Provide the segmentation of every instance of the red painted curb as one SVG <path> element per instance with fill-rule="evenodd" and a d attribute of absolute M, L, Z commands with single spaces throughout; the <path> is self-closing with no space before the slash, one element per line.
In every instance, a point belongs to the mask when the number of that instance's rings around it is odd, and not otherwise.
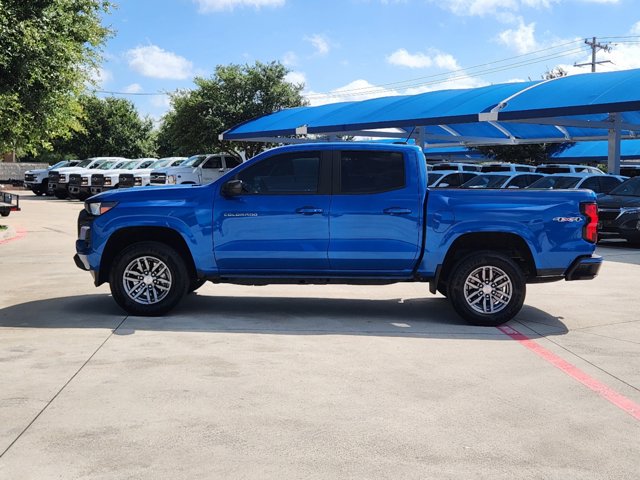
<path fill-rule="evenodd" d="M 500 331 L 519 343 L 571 377 L 581 383 L 636 419 L 640 421 L 640 405 L 631 400 L 590 376 L 575 366 L 571 364 L 552 352 L 543 347 L 512 327 L 506 326 L 497 327 Z"/>
<path fill-rule="evenodd" d="M 2 245 L 13 241 L 22 239 L 23 238 L 27 235 L 27 231 L 19 227 L 16 231 L 16 235 L 12 237 L 2 240 L 0 240 L 0 245 Z"/>

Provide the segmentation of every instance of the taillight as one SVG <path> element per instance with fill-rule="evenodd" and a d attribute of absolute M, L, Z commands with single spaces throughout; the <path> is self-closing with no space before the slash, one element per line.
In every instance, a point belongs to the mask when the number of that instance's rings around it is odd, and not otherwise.
<path fill-rule="evenodd" d="M 586 218 L 586 223 L 583 228 L 583 234 L 582 232 L 583 239 L 589 242 L 593 243 L 597 243 L 598 212 L 597 205 L 596 203 L 591 202 L 589 203 L 581 203 L 581 212 Z"/>

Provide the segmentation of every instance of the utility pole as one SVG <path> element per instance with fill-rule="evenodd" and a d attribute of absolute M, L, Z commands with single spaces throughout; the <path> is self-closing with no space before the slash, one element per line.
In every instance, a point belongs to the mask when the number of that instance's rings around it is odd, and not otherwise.
<path fill-rule="evenodd" d="M 592 58 L 591 62 L 584 63 L 578 64 L 574 64 L 574 66 L 579 67 L 591 65 L 591 71 L 596 73 L 596 64 L 613 63 L 609 60 L 601 61 L 596 61 L 596 55 L 597 51 L 602 50 L 607 52 L 611 52 L 611 46 L 608 44 L 604 44 L 598 43 L 596 37 L 592 37 L 591 42 L 589 39 L 585 39 L 584 43 L 590 46 L 592 51 Z"/>

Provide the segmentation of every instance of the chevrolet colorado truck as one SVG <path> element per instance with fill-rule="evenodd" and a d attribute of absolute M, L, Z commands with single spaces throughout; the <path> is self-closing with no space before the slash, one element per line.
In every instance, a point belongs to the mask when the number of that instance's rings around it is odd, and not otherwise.
<path fill-rule="evenodd" d="M 512 319 L 523 306 L 527 283 L 595 278 L 603 260 L 594 254 L 598 220 L 594 193 L 586 190 L 552 191 L 428 189 L 425 158 L 419 148 L 407 145 L 386 145 L 343 142 L 286 146 L 264 152 L 207 185 L 180 185 L 111 191 L 89 198 L 79 216 L 75 265 L 92 273 L 95 286 L 108 282 L 115 301 L 131 315 L 162 315 L 206 281 L 250 285 L 277 283 L 377 285 L 401 282 L 424 282 L 447 297 L 455 310 L 471 324 L 497 325 Z"/>

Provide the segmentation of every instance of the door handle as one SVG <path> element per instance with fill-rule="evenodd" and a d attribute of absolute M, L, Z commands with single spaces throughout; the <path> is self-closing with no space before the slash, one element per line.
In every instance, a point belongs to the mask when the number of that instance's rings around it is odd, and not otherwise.
<path fill-rule="evenodd" d="M 296 213 L 307 215 L 321 214 L 323 213 L 323 209 L 312 207 L 303 207 L 296 209 Z"/>
<path fill-rule="evenodd" d="M 407 208 L 391 207 L 392 208 L 387 208 L 383 211 L 385 214 L 394 215 L 402 215 L 411 214 L 412 212 L 411 210 Z"/>

